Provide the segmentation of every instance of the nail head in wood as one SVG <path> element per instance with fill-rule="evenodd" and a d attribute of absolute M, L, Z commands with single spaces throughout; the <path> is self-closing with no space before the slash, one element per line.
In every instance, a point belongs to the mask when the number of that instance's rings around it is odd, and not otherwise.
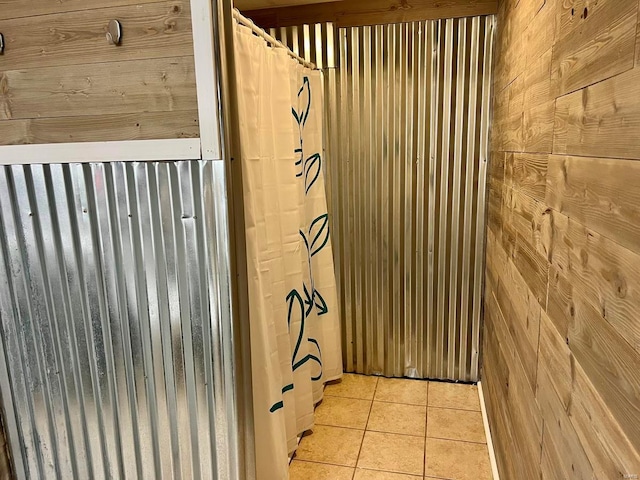
<path fill-rule="evenodd" d="M 122 29 L 121 24 L 118 20 L 112 19 L 109 23 L 107 32 L 106 37 L 109 43 L 113 45 L 118 45 L 121 43 L 122 35 Z"/>

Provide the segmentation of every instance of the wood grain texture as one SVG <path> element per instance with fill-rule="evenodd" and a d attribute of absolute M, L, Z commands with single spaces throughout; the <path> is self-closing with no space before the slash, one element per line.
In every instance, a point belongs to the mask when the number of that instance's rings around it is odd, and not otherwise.
<path fill-rule="evenodd" d="M 79 65 L 72 69 L 65 67 L 52 67 L 0 72 L 0 119 L 15 119 L 84 116 L 98 111 L 103 115 L 145 112 L 192 110 L 197 109 L 193 57 L 179 57 L 170 59 L 159 59 L 86 65 Z"/>
<path fill-rule="evenodd" d="M 618 422 L 632 445 L 640 445 L 640 369 L 637 368 L 640 363 L 640 353 L 627 344 L 610 324 L 602 321 L 598 311 L 589 306 L 586 302 L 579 300 L 576 304 L 576 315 L 569 332 L 570 348 L 576 359 L 604 401 L 609 411 Z"/>
<path fill-rule="evenodd" d="M 249 10 L 271 8 L 275 8 L 290 7 L 315 3 L 322 3 L 328 1 L 337 1 L 335 0 L 236 0 L 234 3 L 234 7 L 242 10 Z"/>
<path fill-rule="evenodd" d="M 40 118 L 17 120 L 6 120 L 0 121 L 0 137 L 6 145 L 75 142 L 137 140 L 179 138 L 197 138 L 199 134 L 198 111 L 177 111 L 169 114 L 165 112 L 137 113 L 114 115 L 92 115 L 69 117 Z"/>
<path fill-rule="evenodd" d="M 514 1 L 502 2 L 503 8 L 503 27 L 499 29 L 498 35 L 499 53 L 496 57 L 496 67 L 495 71 L 496 79 L 496 90 L 500 90 L 509 85 L 523 73 L 527 65 L 529 48 L 527 46 L 530 36 L 527 31 L 530 24 L 544 4 L 545 0 L 531 0 L 521 3 Z"/>
<path fill-rule="evenodd" d="M 61 13 L 77 11 L 85 11 L 105 7 L 142 4 L 155 2 L 158 0 L 105 0 L 98 2 L 94 0 L 58 0 L 54 1 L 38 0 L 0 0 L 0 20 L 43 15 L 55 13 Z"/>
<path fill-rule="evenodd" d="M 519 241 L 523 241 L 532 246 L 536 252 L 546 259 L 550 261 L 551 255 L 553 230 L 551 213 L 546 205 L 519 191 L 512 189 L 510 193 L 507 197 L 509 204 L 505 205 L 504 218 L 504 222 L 508 222 L 512 226 L 518 237 Z"/>
<path fill-rule="evenodd" d="M 573 366 L 574 358 L 568 345 L 569 341 L 568 337 L 561 336 L 554 324 L 546 313 L 542 311 L 540 322 L 540 333 L 536 396 L 540 398 L 540 392 L 550 387 L 553 389 L 553 403 L 560 403 L 561 407 L 553 410 L 566 410 L 570 404 L 570 398 L 573 379 Z M 548 416 L 552 418 L 555 414 L 550 411 Z M 543 412 L 546 410 L 540 402 Z"/>
<path fill-rule="evenodd" d="M 554 138 L 553 153 L 564 154 L 617 158 L 640 159 L 640 87 L 640 67 L 557 99 L 554 126 Z"/>
<path fill-rule="evenodd" d="M 619 478 L 625 475 L 633 475 L 640 470 L 640 455 L 638 455 L 637 446 L 632 444 L 625 434 L 620 424 L 612 419 L 610 409 L 604 398 L 598 392 L 579 362 L 576 362 L 570 407 L 568 411 L 572 423 L 593 469 L 596 479 L 606 479 Z"/>
<path fill-rule="evenodd" d="M 198 137 L 197 107 L 190 6 L 189 0 L 135 1 L 109 0 L 100 3 L 59 0 L 55 2 L 0 0 L 0 30 L 4 34 L 6 46 L 4 55 L 0 56 L 0 144 L 48 143 Z M 108 21 L 115 18 L 122 22 L 123 40 L 119 46 L 109 45 L 105 37 Z"/>
<path fill-rule="evenodd" d="M 634 66 L 638 2 L 634 0 L 601 0 L 597 2 L 577 2 L 585 5 L 578 5 L 573 2 L 561 2 L 560 7 L 564 18 L 560 32 L 561 36 L 553 47 L 552 78 L 554 91 L 561 95 L 571 92 L 628 70 Z"/>
<path fill-rule="evenodd" d="M 563 480 L 581 480 L 593 478 L 593 470 L 590 462 L 579 440 L 567 411 L 568 400 L 564 403 L 559 396 L 552 378 L 568 372 L 558 372 L 555 366 L 544 364 L 538 373 L 538 384 L 536 394 L 536 399 L 540 407 L 544 423 L 544 435 L 545 439 L 542 449 L 541 469 L 543 474 L 542 478 L 549 478 Z M 567 394 L 570 395 L 570 384 Z M 567 378 L 571 383 L 571 377 Z"/>
<path fill-rule="evenodd" d="M 640 311 L 640 256 L 624 248 L 605 237 L 572 220 L 561 221 L 561 214 L 554 212 L 554 239 L 552 263 L 573 286 L 574 291 L 579 291 L 593 308 L 599 312 L 602 318 L 608 321 L 633 348 L 640 352 L 640 323 L 637 316 Z"/>
<path fill-rule="evenodd" d="M 553 124 L 555 101 L 551 94 L 551 84 L 549 75 L 551 60 L 551 48 L 534 60 L 530 68 L 524 75 L 525 89 L 523 108 L 523 150 L 529 152 L 551 152 L 553 141 Z"/>
<path fill-rule="evenodd" d="M 506 167 L 507 170 L 505 183 L 515 189 L 537 200 L 541 201 L 545 201 L 548 155 L 544 154 L 518 153 L 511 154 L 511 160 Z"/>
<path fill-rule="evenodd" d="M 549 278 L 548 295 L 546 312 L 553 323 L 560 336 L 568 340 L 568 334 L 569 326 L 575 313 L 573 302 L 573 286 L 558 269 L 551 265 L 549 269 Z"/>
<path fill-rule="evenodd" d="M 529 295 L 526 285 L 518 273 L 513 271 L 515 269 L 510 269 L 509 273 L 500 282 L 497 288 L 496 298 L 503 315 L 511 321 L 506 325 L 509 330 L 517 355 L 522 366 L 522 370 L 531 388 L 535 388 L 536 367 L 539 331 L 540 307 L 533 297 Z"/>
<path fill-rule="evenodd" d="M 549 158 L 546 179 L 547 185 L 545 202 L 552 208 L 578 222 L 610 238 L 615 238 L 616 242 L 640 255 L 640 188 L 629 188 L 630 185 L 640 185 L 640 162 L 624 160 L 551 155 Z"/>
<path fill-rule="evenodd" d="M 192 55 L 192 41 L 190 7 L 188 0 L 173 0 L 155 3 L 130 5 L 108 8 L 20 18 L 11 20 L 0 20 L 0 30 L 4 35 L 6 46 L 4 55 L 0 59 L 0 70 L 18 70 L 40 67 L 112 62 L 139 59 L 162 58 Z M 123 28 L 123 41 L 116 47 L 108 43 L 105 37 L 108 23 L 112 19 L 119 19 Z"/>
<path fill-rule="evenodd" d="M 512 259 L 514 264 L 518 269 L 539 304 L 544 308 L 546 308 L 548 274 L 549 263 L 546 257 L 540 253 L 527 241 L 519 235 L 516 240 L 516 244 Z"/>
<path fill-rule="evenodd" d="M 508 97 L 508 113 L 503 125 L 503 135 L 502 148 L 506 151 L 522 151 L 524 146 L 523 127 L 524 88 L 524 75 L 520 75 L 507 87 Z"/>
<path fill-rule="evenodd" d="M 28 120 L 0 120 L 0 144 L 9 145 L 14 145 L 28 143 L 25 141 L 29 136 L 28 131 L 29 127 Z"/>
<path fill-rule="evenodd" d="M 491 338 L 506 339 L 500 342 L 500 348 L 491 353 L 496 356 L 496 362 L 489 369 L 495 368 L 495 381 L 491 381 L 491 395 L 499 394 L 508 404 L 501 407 L 493 406 L 489 413 L 492 420 L 492 430 L 496 426 L 501 438 L 497 441 L 501 448 L 510 451 L 512 455 L 527 460 L 517 463 L 502 461 L 502 470 L 510 472 L 511 478 L 539 478 L 540 467 L 534 459 L 539 459 L 542 434 L 542 417 L 534 399 L 535 379 L 533 386 L 528 382 L 527 363 L 523 363 L 522 350 L 513 342 L 514 336 L 509 333 L 510 326 L 506 319 L 513 315 L 512 311 L 503 312 L 499 302 L 491 292 L 487 309 L 491 314 L 491 318 L 487 320 Z M 506 410 L 508 418 L 501 416 Z"/>
<path fill-rule="evenodd" d="M 639 66 L 640 30 L 637 0 L 549 0 L 543 1 L 505 0 L 499 4 L 492 122 L 491 155 L 499 159 L 489 178 L 489 213 L 486 255 L 485 332 L 483 339 L 483 384 L 492 434 L 504 437 L 494 442 L 501 477 L 511 479 L 615 479 L 640 475 L 640 286 L 640 169 L 640 71 Z M 535 421 L 524 423 L 524 411 Z M 535 328 L 540 333 L 536 343 L 532 343 Z M 536 422 L 542 418 L 541 437 Z"/>
<path fill-rule="evenodd" d="M 527 63 L 529 66 L 547 52 L 549 55 L 553 46 L 557 28 L 556 19 L 556 2 L 552 1 L 545 1 L 540 9 L 526 27 L 526 50 L 518 47 L 514 46 L 518 51 L 526 53 Z M 527 68 L 527 73 L 532 75 L 531 68 Z"/>
<path fill-rule="evenodd" d="M 634 64 L 636 68 L 637 67 L 640 66 L 640 28 L 638 28 L 636 32 L 636 41 L 635 56 L 635 60 Z M 640 18 L 640 5 L 639 7 L 639 12 L 638 10 L 639 20 Z M 640 24 L 640 19 L 639 22 Z"/>
<path fill-rule="evenodd" d="M 338 26 L 349 26 L 383 24 L 423 20 L 493 14 L 497 12 L 497 0 L 344 0 L 292 7 L 251 10 L 245 10 L 241 12 L 263 28 L 268 28 L 327 22 L 332 22 Z"/>

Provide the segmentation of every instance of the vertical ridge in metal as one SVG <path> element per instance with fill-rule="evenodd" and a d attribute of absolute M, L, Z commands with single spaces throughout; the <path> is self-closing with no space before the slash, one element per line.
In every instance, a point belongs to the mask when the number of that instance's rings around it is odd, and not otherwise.
<path fill-rule="evenodd" d="M 491 66 L 494 16 L 335 29 L 331 24 L 289 27 L 274 32 L 279 39 L 325 70 L 327 119 L 327 183 L 335 257 L 343 322 L 343 348 L 346 370 L 360 373 L 470 381 L 478 380 L 482 267 L 484 241 L 486 172 Z"/>

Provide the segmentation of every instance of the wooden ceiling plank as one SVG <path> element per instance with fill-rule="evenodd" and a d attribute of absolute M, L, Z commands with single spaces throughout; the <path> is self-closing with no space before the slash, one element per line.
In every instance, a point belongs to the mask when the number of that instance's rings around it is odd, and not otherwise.
<path fill-rule="evenodd" d="M 497 13 L 498 1 L 494 0 L 343 0 L 338 1 L 280 8 L 270 8 L 255 10 L 245 10 L 241 12 L 263 28 L 270 28 L 326 22 L 331 22 L 341 27 L 392 23 L 493 14 Z"/>

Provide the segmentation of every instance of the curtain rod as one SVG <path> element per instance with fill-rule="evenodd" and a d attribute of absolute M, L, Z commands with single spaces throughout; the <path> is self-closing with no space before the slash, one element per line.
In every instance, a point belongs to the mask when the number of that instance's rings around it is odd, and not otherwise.
<path fill-rule="evenodd" d="M 233 11 L 233 17 L 241 24 L 249 28 L 257 35 L 276 47 L 280 48 L 284 48 L 288 55 L 295 59 L 300 63 L 305 66 L 312 69 L 317 69 L 316 65 L 306 60 L 295 53 L 284 44 L 269 34 L 263 29 L 259 27 L 250 19 L 241 14 L 238 9 L 234 8 Z"/>

